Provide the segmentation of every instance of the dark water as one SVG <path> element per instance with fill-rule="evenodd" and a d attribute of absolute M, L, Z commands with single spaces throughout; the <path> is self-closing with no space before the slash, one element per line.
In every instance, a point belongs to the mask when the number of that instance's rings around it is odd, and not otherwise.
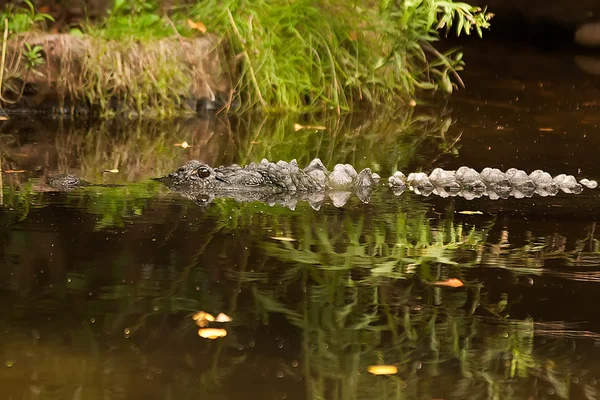
<path fill-rule="evenodd" d="M 0 215 L 0 399 L 185 399 L 200 398 L 275 399 L 597 399 L 600 376 L 600 303 L 599 192 L 503 200 L 422 197 L 408 192 L 397 198 L 382 186 L 367 205 L 354 196 L 341 209 L 327 201 L 318 211 L 301 202 L 294 209 L 221 199 L 203 208 L 148 179 L 165 174 L 193 157 L 215 164 L 296 158 L 302 166 L 318 155 L 328 167 L 346 161 L 359 168 L 371 167 L 385 177 L 398 168 L 404 172 L 461 166 L 536 169 L 599 180 L 599 78 L 582 73 L 570 55 L 533 54 L 527 49 L 481 48 L 463 76 L 469 88 L 456 94 L 445 104 L 398 111 L 392 115 L 365 114 L 346 117 L 325 116 L 235 119 L 207 118 L 175 122 L 93 122 L 25 119 L 2 122 L 0 129 L 3 175 Z M 68 193 L 51 192 L 43 183 L 45 175 L 70 171 L 96 183 L 127 183 L 121 187 L 88 187 Z M 226 329 L 227 336 L 213 340 L 200 338 L 194 314 L 200 311 L 231 316 L 232 322 L 211 322 L 208 327 Z M 369 365 L 394 365 L 398 372 L 389 376 L 371 375 Z M 294 124 L 326 126 L 326 130 L 294 130 Z M 458 281 L 458 288 L 442 285 Z"/>

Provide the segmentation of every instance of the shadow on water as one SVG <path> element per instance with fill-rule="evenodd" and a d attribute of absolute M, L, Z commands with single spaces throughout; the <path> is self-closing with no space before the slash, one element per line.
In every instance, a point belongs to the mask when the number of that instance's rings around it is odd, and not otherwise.
<path fill-rule="evenodd" d="M 450 107 L 403 111 L 394 116 L 356 115 L 341 119 L 325 116 L 238 119 L 204 118 L 162 124 L 39 120 L 5 121 L 0 135 L 3 175 L 0 240 L 0 336 L 0 387 L 5 398 L 166 399 L 217 398 L 320 399 L 419 399 L 598 398 L 600 320 L 595 309 L 600 264 L 597 192 L 587 191 L 577 196 L 500 200 L 421 197 L 409 192 L 397 197 L 383 187 L 365 204 L 355 197 L 339 208 L 327 201 L 318 211 L 302 201 L 294 209 L 221 199 L 203 208 L 170 192 L 149 178 L 170 172 L 189 159 L 199 158 L 213 165 L 296 158 L 301 166 L 319 156 L 328 167 L 341 162 L 374 169 L 384 177 L 397 169 L 410 171 L 461 166 L 537 169 L 598 179 L 600 168 L 589 158 L 595 139 L 566 134 L 565 147 L 574 151 L 541 157 L 557 143 L 550 131 L 518 125 L 517 118 L 502 126 L 529 132 L 527 137 L 496 129 L 498 106 L 458 98 Z M 126 183 L 119 187 L 90 186 L 66 193 L 54 193 L 43 183 L 45 175 L 71 171 L 94 183 Z M 213 340 L 200 338 L 198 329 L 207 322 L 192 318 L 199 310 L 233 317 L 232 322 L 209 322 L 207 328 L 226 329 L 227 336 Z M 384 364 L 398 368 L 391 376 L 374 376 L 368 366 Z M 322 129 L 295 129 L 295 124 L 326 127 Z"/>

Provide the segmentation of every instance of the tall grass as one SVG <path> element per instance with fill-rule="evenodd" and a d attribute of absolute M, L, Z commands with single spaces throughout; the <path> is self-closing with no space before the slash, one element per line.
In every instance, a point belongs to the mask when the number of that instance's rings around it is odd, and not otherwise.
<path fill-rule="evenodd" d="M 286 111 L 309 111 L 333 109 L 338 112 L 385 104 L 412 104 L 417 89 L 450 91 L 462 83 L 458 74 L 464 65 L 461 52 L 441 53 L 431 44 L 439 39 L 440 30 L 470 34 L 488 28 L 491 14 L 470 5 L 449 0 L 348 0 L 214 0 L 192 1 L 174 6 L 165 1 L 116 1 L 107 18 L 95 24 L 82 23 L 80 28 L 69 29 L 73 49 L 82 43 L 86 48 L 67 70 L 81 73 L 77 76 L 60 76 L 59 97 L 71 96 L 71 100 L 88 101 L 104 110 L 109 109 L 108 102 L 115 99 L 138 114 L 146 114 L 148 109 L 165 109 L 167 115 L 182 109 L 180 100 L 195 96 L 189 89 L 200 79 L 195 72 L 204 56 L 182 47 L 183 38 L 215 33 L 227 54 L 226 64 L 233 79 L 228 105 L 241 103 L 242 110 L 258 108 L 271 112 Z M 0 14 L 0 21 L 8 20 L 11 34 L 33 29 L 49 17 L 30 8 L 10 8 Z M 188 54 L 194 61 L 190 67 L 180 53 Z M 210 80 L 222 72 L 208 71 Z M 13 61 L 27 54 L 17 51 Z M 72 53 L 67 44 L 65 60 Z M 7 83 L 14 77 L 5 75 Z M 17 77 L 25 72 L 20 67 Z"/>
<path fill-rule="evenodd" d="M 438 29 L 449 30 L 455 23 L 457 34 L 474 30 L 481 35 L 481 30 L 488 27 L 490 15 L 468 4 L 449 1 L 430 0 L 416 1 L 412 0 L 367 2 L 355 0 L 348 1 L 280 0 L 262 1 L 238 0 L 209 0 L 198 3 L 191 15 L 206 24 L 209 31 L 224 37 L 229 47 L 229 59 L 235 69 L 234 74 L 237 78 L 235 92 L 247 108 L 259 106 L 270 111 L 320 109 L 350 110 L 363 103 L 378 105 L 391 102 L 409 101 L 417 89 L 443 89 L 449 93 L 460 79 L 456 73 L 463 65 L 460 53 L 442 55 L 430 44 L 439 38 Z M 453 74 L 456 82 L 450 81 Z"/>

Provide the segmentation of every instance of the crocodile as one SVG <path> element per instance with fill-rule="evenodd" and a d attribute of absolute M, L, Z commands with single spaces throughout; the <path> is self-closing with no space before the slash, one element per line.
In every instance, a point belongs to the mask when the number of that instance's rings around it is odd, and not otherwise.
<path fill-rule="evenodd" d="M 210 203 L 215 198 L 230 198 L 240 202 L 261 201 L 271 204 L 279 204 L 293 209 L 298 201 L 308 201 L 313 208 L 318 209 L 327 195 L 336 207 L 342 207 L 354 192 L 365 203 L 369 203 L 371 192 L 380 182 L 380 176 L 367 167 L 358 173 L 350 164 L 337 164 L 330 173 L 321 161 L 316 157 L 305 169 L 300 169 L 296 160 L 273 163 L 265 159 L 258 163 L 252 163 L 244 168 L 236 164 L 214 168 L 197 160 L 191 160 L 175 171 L 157 180 L 163 183 L 170 189 L 200 204 Z M 485 196 L 494 200 L 498 199 L 531 197 L 535 194 L 542 196 L 555 196 L 560 192 L 578 194 L 586 187 L 592 189 L 597 187 L 597 182 L 586 179 L 578 181 L 571 175 L 561 174 L 554 177 L 540 169 L 528 174 L 524 171 L 512 168 L 504 172 L 495 168 L 486 168 L 479 172 L 469 167 L 462 167 L 454 172 L 437 168 L 428 175 L 422 172 L 412 173 L 407 176 L 400 172 L 394 173 L 388 180 L 388 185 L 395 195 L 400 195 L 408 189 L 419 195 L 428 196 L 432 194 L 442 197 L 459 196 L 469 200 Z"/>
<path fill-rule="evenodd" d="M 241 202 L 261 201 L 273 205 L 277 204 L 293 209 L 299 201 L 306 201 L 317 210 L 328 196 L 336 207 L 343 207 L 354 193 L 363 202 L 368 204 L 372 191 L 379 185 L 381 178 L 368 167 L 358 172 L 350 164 L 338 164 L 329 172 L 320 159 L 316 158 L 304 169 L 300 169 L 296 160 L 273 162 L 264 159 L 259 163 L 252 163 L 244 167 L 236 164 L 214 168 L 197 160 L 191 160 L 173 172 L 154 180 L 162 183 L 172 191 L 201 205 L 209 204 L 216 198 L 228 198 Z M 462 167 L 455 171 L 436 168 L 428 175 L 423 172 L 411 173 L 407 176 L 398 171 L 388 178 L 387 183 L 393 193 L 398 196 L 408 190 L 422 196 L 459 197 L 469 200 L 484 197 L 494 200 L 512 197 L 519 198 L 538 196 L 554 196 L 561 192 L 579 195 L 585 188 L 593 189 L 598 186 L 596 181 L 585 179 L 577 180 L 574 176 L 563 174 L 554 177 L 540 169 L 529 173 L 513 168 L 504 172 L 495 168 L 485 168 L 480 172 L 468 167 Z M 59 191 L 70 191 L 81 186 L 120 186 L 116 185 L 94 185 L 71 174 L 60 174 L 47 178 L 48 185 Z"/>

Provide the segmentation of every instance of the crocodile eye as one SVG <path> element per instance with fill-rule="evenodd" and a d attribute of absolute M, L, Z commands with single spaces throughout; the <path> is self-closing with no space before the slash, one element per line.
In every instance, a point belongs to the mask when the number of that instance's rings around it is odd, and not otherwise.
<path fill-rule="evenodd" d="M 205 178 L 209 176 L 210 175 L 210 171 L 208 168 L 204 167 L 199 167 L 197 171 L 197 175 L 201 178 Z"/>

